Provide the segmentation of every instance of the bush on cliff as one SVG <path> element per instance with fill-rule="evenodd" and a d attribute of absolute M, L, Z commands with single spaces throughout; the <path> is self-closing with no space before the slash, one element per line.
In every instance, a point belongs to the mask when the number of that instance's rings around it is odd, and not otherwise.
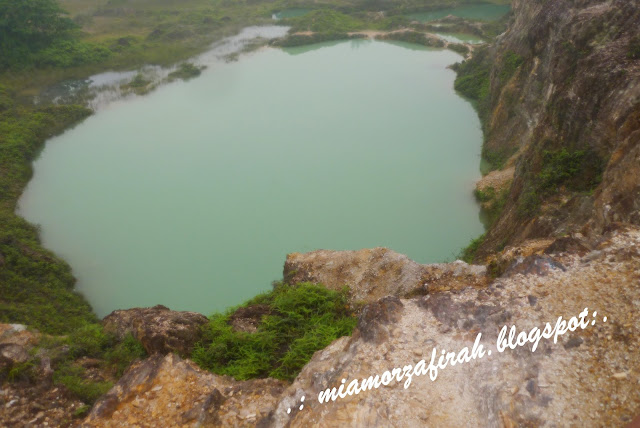
<path fill-rule="evenodd" d="M 303 283 L 291 286 L 279 283 L 274 285 L 273 291 L 260 295 L 244 304 L 241 308 L 262 307 L 255 331 L 243 331 L 231 325 L 234 310 L 212 316 L 208 325 L 206 325 L 203 340 L 196 345 L 191 358 L 202 367 L 220 375 L 229 375 L 239 380 L 266 377 L 272 377 L 285 380 L 292 380 L 317 350 L 322 349 L 339 337 L 350 335 L 356 324 L 356 318 L 348 302 L 347 291 L 337 292 L 318 285 Z"/>

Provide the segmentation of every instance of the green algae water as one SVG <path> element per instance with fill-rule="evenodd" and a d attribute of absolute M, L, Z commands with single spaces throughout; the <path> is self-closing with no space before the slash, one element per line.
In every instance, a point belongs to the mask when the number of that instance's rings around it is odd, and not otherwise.
<path fill-rule="evenodd" d="M 236 304 L 270 288 L 270 281 L 281 278 L 286 253 L 324 249 L 349 250 L 380 246 L 389 247 L 422 263 L 447 260 L 484 230 L 471 191 L 479 173 L 481 134 L 479 120 L 471 105 L 453 91 L 454 72 L 446 67 L 462 58 L 456 53 L 403 44 L 359 40 L 283 50 L 268 48 L 243 56 L 236 62 L 212 64 L 197 80 L 167 84 L 145 96 L 114 101 L 77 126 L 48 141 L 34 167 L 34 176 L 20 202 L 20 214 L 40 225 L 44 244 L 69 262 L 78 280 L 77 286 L 101 316 L 115 309 L 163 304 L 177 310 L 194 310 L 208 314 Z"/>

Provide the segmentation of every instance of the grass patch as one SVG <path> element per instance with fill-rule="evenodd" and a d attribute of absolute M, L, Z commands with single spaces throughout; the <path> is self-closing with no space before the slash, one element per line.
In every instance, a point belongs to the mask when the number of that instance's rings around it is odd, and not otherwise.
<path fill-rule="evenodd" d="M 270 309 L 269 314 L 262 317 L 256 332 L 234 331 L 229 323 L 233 310 L 226 313 L 213 315 L 205 329 L 204 338 L 195 347 L 191 358 L 202 367 L 218 374 L 232 376 L 239 380 L 268 377 L 292 381 L 302 368 L 311 358 L 314 352 L 324 348 L 339 337 L 350 335 L 357 321 L 348 302 L 348 291 L 337 292 L 318 285 L 302 283 L 292 286 L 277 283 L 271 292 L 259 296 L 245 303 L 243 307 L 254 305 L 267 305 Z"/>

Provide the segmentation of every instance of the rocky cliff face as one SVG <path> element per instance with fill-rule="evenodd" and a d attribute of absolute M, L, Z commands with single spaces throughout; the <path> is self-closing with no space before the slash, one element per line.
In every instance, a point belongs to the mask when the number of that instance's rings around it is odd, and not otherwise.
<path fill-rule="evenodd" d="M 505 167 L 516 166 L 512 184 L 502 215 L 489 232 L 480 253 L 482 257 L 502 247 L 532 238 L 557 236 L 585 227 L 600 233 L 610 222 L 621 221 L 640 224 L 640 3 L 626 0 L 515 0 L 514 16 L 508 30 L 497 39 L 488 56 L 491 65 L 489 110 L 487 114 L 485 152 L 491 156 L 506 156 L 515 153 Z"/>

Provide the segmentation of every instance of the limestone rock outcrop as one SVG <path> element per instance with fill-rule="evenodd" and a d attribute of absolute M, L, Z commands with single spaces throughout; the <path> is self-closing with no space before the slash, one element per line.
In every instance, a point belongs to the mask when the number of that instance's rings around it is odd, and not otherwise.
<path fill-rule="evenodd" d="M 286 282 L 292 283 L 305 282 L 320 283 L 330 289 L 339 290 L 346 285 L 350 288 L 353 300 L 368 303 L 389 295 L 400 296 L 419 294 L 438 289 L 472 285 L 480 286 L 487 283 L 485 266 L 473 266 L 460 261 L 454 263 L 422 265 L 401 254 L 386 248 L 375 248 L 356 251 L 341 251 L 319 250 L 307 253 L 293 253 L 287 255 L 283 275 Z"/>
<path fill-rule="evenodd" d="M 227 377 L 214 375 L 198 368 L 194 363 L 182 359 L 174 354 L 164 356 L 157 354 L 131 367 L 114 387 L 96 403 L 82 426 L 91 427 L 111 427 L 134 426 L 142 427 L 209 426 L 255 426 L 258 420 L 266 417 L 273 408 L 277 398 L 287 385 L 283 382 L 272 379 L 263 379 L 239 382 Z"/>
<path fill-rule="evenodd" d="M 136 308 L 125 310 L 117 310 L 106 316 L 102 321 L 105 331 L 113 333 L 120 339 L 129 333 L 139 340 L 149 354 L 159 353 L 163 354 L 174 352 L 184 355 L 189 354 L 194 344 L 201 338 L 201 326 L 207 322 L 207 318 L 201 314 L 193 312 L 173 311 L 161 304 L 150 308 Z"/>
<path fill-rule="evenodd" d="M 9 369 L 15 365 L 22 363 L 28 360 L 30 356 L 29 351 L 37 341 L 37 334 L 28 331 L 26 326 L 19 324 L 0 324 L 0 372 Z"/>
<path fill-rule="evenodd" d="M 640 223 L 640 53 L 640 5 L 637 1 L 615 0 L 553 0 L 513 0 L 513 17 L 506 32 L 498 37 L 490 49 L 491 85 L 487 118 L 485 152 L 504 157 L 515 154 L 505 166 L 515 166 L 514 177 L 504 209 L 499 219 L 490 229 L 477 255 L 482 259 L 505 245 L 516 245 L 528 239 L 554 237 L 588 228 L 600 234 L 610 222 Z M 558 163 L 551 174 L 566 174 L 573 177 L 564 181 L 556 175 L 556 182 L 548 181 L 550 153 L 574 154 L 580 160 L 572 171 L 558 171 L 565 166 Z"/>
<path fill-rule="evenodd" d="M 622 227 L 601 239 L 593 255 L 565 254 L 551 256 L 545 261 L 564 268 L 526 269 L 498 279 L 484 290 L 471 287 L 409 299 L 389 297 L 367 307 L 371 314 L 363 313 L 354 336 L 340 339 L 316 354 L 284 394 L 265 425 L 276 427 L 339 426 L 413 427 L 418 426 L 449 427 L 580 426 L 625 426 L 640 413 L 640 321 L 637 314 L 640 309 L 640 229 Z M 493 353 L 481 359 L 441 369 L 435 382 L 427 376 L 414 377 L 407 390 L 398 382 L 321 405 L 317 399 L 319 392 L 341 385 L 341 380 L 365 379 L 396 367 L 415 364 L 422 359 L 430 360 L 432 349 L 456 353 L 465 347 L 472 348 L 477 333 L 482 333 L 482 344 Z M 560 315 L 567 320 L 589 307 L 589 321 L 596 320 L 595 325 L 559 336 L 558 343 L 543 339 L 534 353 L 529 345 L 500 353 L 495 346 L 501 326 L 516 326 L 519 332 L 555 322 Z M 302 396 L 306 397 L 302 411 L 297 406 Z"/>

